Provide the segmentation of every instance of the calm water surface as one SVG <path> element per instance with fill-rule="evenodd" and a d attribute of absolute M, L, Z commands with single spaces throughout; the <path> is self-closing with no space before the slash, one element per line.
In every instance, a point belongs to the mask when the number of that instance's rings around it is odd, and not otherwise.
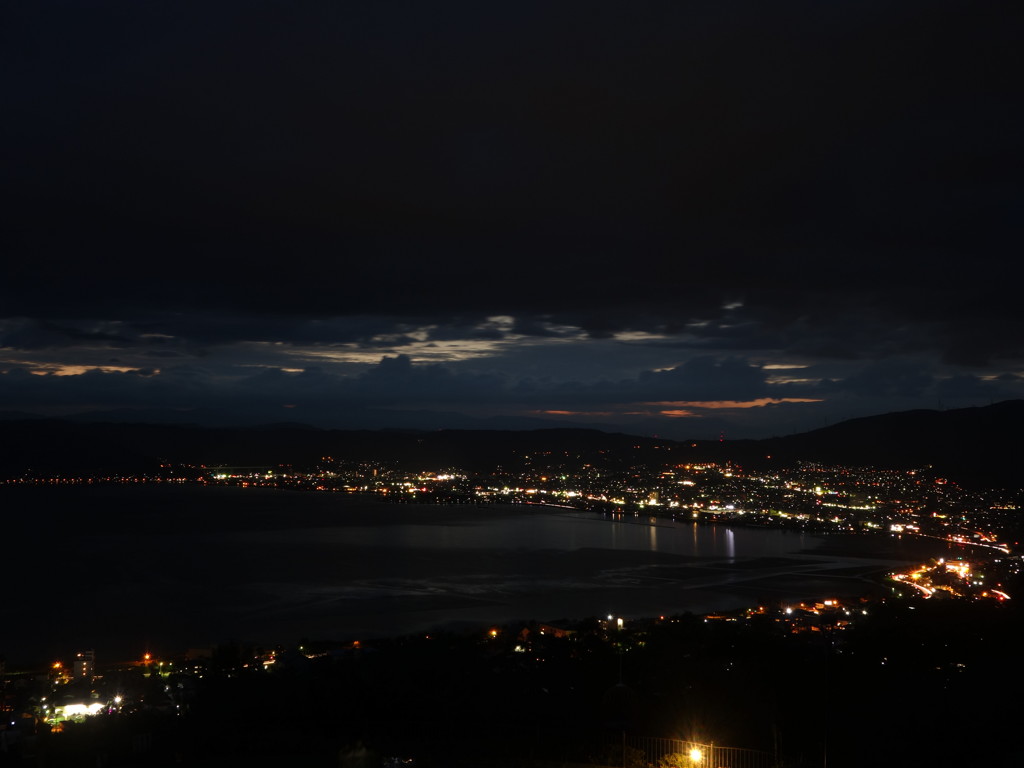
<path fill-rule="evenodd" d="M 0 623 L 0 653 L 11 659 L 60 655 L 91 647 L 109 658 L 130 658 L 143 649 L 174 652 L 233 639 L 268 643 L 293 641 L 303 637 L 346 639 L 426 630 L 436 626 L 584 617 L 611 613 L 632 617 L 738 608 L 762 603 L 872 591 L 872 576 L 917 553 L 868 544 L 858 557 L 835 553 L 822 538 L 789 531 L 722 527 L 644 518 L 611 519 L 600 515 L 537 506 L 449 507 L 386 505 L 339 495 L 244 489 L 149 486 L 50 488 L 0 487 L 0 508 L 6 532 L 3 543 L 8 589 Z"/>

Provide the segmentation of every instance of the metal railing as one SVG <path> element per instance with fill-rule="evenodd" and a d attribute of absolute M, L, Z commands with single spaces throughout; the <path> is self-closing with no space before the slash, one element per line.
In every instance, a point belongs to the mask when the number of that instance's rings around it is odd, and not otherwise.
<path fill-rule="evenodd" d="M 612 745 L 613 750 L 618 752 L 616 763 L 628 768 L 645 768 L 650 765 L 659 768 L 772 768 L 775 761 L 770 753 L 757 750 L 728 747 L 683 740 L 656 737 L 626 736 L 624 740 Z"/>

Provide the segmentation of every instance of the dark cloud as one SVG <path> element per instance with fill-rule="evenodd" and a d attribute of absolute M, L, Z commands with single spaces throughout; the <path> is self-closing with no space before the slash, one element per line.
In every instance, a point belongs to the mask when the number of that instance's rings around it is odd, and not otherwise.
<path fill-rule="evenodd" d="M 782 289 L 794 277 L 801 288 L 828 289 L 828 276 L 858 287 L 928 278 L 928 265 L 905 259 L 908 251 L 938 265 L 1007 243 L 1014 214 L 1002 191 L 1022 114 L 1009 77 L 1020 57 L 1006 17 L 956 3 L 821 4 L 642 4 L 628 11 L 603 3 L 487 8 L 457 3 L 444 13 L 408 6 L 399 13 L 313 4 L 285 12 L 274 3 L 191 5 L 102 3 L 88 12 L 74 6 L 14 13 L 6 46 L 15 116 L 4 128 L 18 150 L 6 191 L 20 217 L 10 236 L 17 253 L 39 260 L 21 270 L 27 278 L 49 260 L 55 267 L 40 290 L 57 307 L 157 305 L 341 314 L 408 305 L 554 309 L 553 298 L 582 307 L 635 291 L 664 313 L 689 311 L 686 302 L 711 307 L 737 279 L 754 294 Z"/>
<path fill-rule="evenodd" d="M 920 363 L 898 360 L 888 360 L 877 363 L 873 363 L 861 368 L 854 374 L 838 382 L 832 382 L 829 386 L 850 392 L 855 395 L 875 397 L 890 396 L 905 398 L 911 398 L 923 396 L 933 384 L 935 379 L 931 371 L 922 368 Z"/>
<path fill-rule="evenodd" d="M 1006 374 L 990 379 L 984 379 L 977 376 L 961 374 L 938 381 L 935 388 L 936 394 L 942 402 L 954 405 L 993 402 L 1019 398 L 1024 390 L 1024 378 L 1018 375 Z"/>
<path fill-rule="evenodd" d="M 305 420 L 325 426 L 344 427 L 380 425 L 382 408 L 398 414 L 426 409 L 439 414 L 458 411 L 511 419 L 537 415 L 687 438 L 707 437 L 726 427 L 733 436 L 770 435 L 817 427 L 831 419 L 876 413 L 888 408 L 960 406 L 1024 395 L 1024 379 L 1013 374 L 991 379 L 974 376 L 944 376 L 906 361 L 860 364 L 844 376 L 822 379 L 825 370 L 793 369 L 806 380 L 774 382 L 764 368 L 739 358 L 696 357 L 670 369 L 641 371 L 636 377 L 592 382 L 517 377 L 508 374 L 463 372 L 445 364 L 415 364 L 407 355 L 386 356 L 361 372 L 344 374 L 313 366 L 297 371 L 268 368 L 211 369 L 198 366 L 180 366 L 162 369 L 90 370 L 74 375 L 39 375 L 17 367 L 0 374 L 0 396 L 7 407 L 57 415 L 89 410 L 179 414 L 181 419 L 220 424 Z M 452 416 L 439 416 L 431 423 L 438 427 Z"/>
<path fill-rule="evenodd" d="M 744 400 L 758 398 L 768 393 L 765 374 L 761 368 L 735 358 L 717 359 L 706 356 L 692 358 L 676 368 L 662 371 L 644 371 L 636 382 L 634 389 L 649 400 Z"/>
<path fill-rule="evenodd" d="M 0 287 L 0 349 L 14 366 L 96 365 L 116 354 L 124 367 L 202 360 L 214 376 L 247 364 L 265 373 L 250 385 L 284 397 L 295 386 L 328 398 L 334 375 L 340 396 L 401 400 L 415 390 L 440 402 L 478 402 L 524 389 L 595 402 L 651 394 L 652 399 L 760 397 L 777 390 L 758 366 L 769 359 L 850 365 L 828 380 L 853 398 L 928 397 L 955 373 L 989 391 L 973 374 L 1014 372 L 1024 355 L 1019 262 L 1024 103 L 1017 97 L 1024 9 L 991 0 L 645 2 L 381 4 L 243 2 L 43 2 L 5 8 L 0 33 L 5 109 L 0 138 L 9 152 L 0 180 L 5 268 Z M 439 354 L 454 343 L 506 345 L 445 366 L 372 367 L 374 353 Z M 320 382 L 274 368 L 310 369 L 313 348 L 326 355 L 360 349 L 367 383 L 327 366 Z M 544 344 L 571 340 L 604 359 L 564 371 Z M 110 372 L 41 387 L 70 397 L 87 383 L 136 381 Z M 153 399 L 163 398 L 164 370 L 146 385 Z M 185 387 L 180 402 L 200 402 L 204 396 Z"/>
<path fill-rule="evenodd" d="M 54 322 L 44 318 L 14 318 L 0 325 L 0 346 L 17 349 L 32 349 L 63 348 L 71 346 L 98 345 L 115 347 L 130 345 L 133 341 L 129 334 L 125 333 L 121 323 L 97 319 L 81 322 Z"/>

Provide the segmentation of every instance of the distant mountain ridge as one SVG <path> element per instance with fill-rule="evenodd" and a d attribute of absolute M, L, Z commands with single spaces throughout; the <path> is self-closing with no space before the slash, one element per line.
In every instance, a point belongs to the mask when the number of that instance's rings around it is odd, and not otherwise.
<path fill-rule="evenodd" d="M 1024 487 L 1024 474 L 1021 469 L 1022 445 L 1024 438 L 1024 400 L 1010 400 L 987 406 L 944 411 L 916 410 L 852 419 L 814 431 L 756 442 L 781 460 L 811 460 L 829 463 L 900 467 L 931 465 L 949 477 L 962 483 Z"/>
<path fill-rule="evenodd" d="M 474 471 L 486 471 L 500 464 L 509 468 L 529 457 L 538 465 L 564 457 L 607 462 L 614 453 L 620 461 L 733 461 L 750 466 L 776 466 L 802 461 L 895 468 L 929 466 L 963 484 L 1019 488 L 1024 486 L 1020 464 L 1024 419 L 1024 400 L 1013 400 L 982 407 L 944 411 L 916 410 L 854 419 L 809 432 L 761 440 L 717 441 L 676 441 L 584 429 L 492 430 L 322 430 L 298 424 L 216 428 L 169 424 L 93 423 L 32 418 L 0 421 L 0 476 L 11 477 L 26 474 L 121 472 L 145 472 L 157 469 L 160 463 L 248 465 L 308 464 L 325 455 L 356 460 L 388 460 L 414 468 L 462 467 Z"/>

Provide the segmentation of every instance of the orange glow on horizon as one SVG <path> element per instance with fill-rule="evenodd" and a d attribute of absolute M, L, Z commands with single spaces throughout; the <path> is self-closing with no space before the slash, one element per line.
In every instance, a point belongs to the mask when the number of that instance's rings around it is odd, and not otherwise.
<path fill-rule="evenodd" d="M 79 376 L 89 373 L 139 373 L 142 369 L 135 367 L 131 367 L 108 365 L 78 365 L 62 364 L 60 365 L 40 365 L 28 371 L 31 375 L 40 376 L 54 376 L 58 377 Z M 159 374 L 160 370 L 155 370 L 151 375 Z"/>
<path fill-rule="evenodd" d="M 715 401 L 660 401 L 644 403 L 646 405 L 662 408 L 671 408 L 684 409 L 688 408 L 711 409 L 740 409 L 760 407 L 773 404 L 792 403 L 803 403 L 824 402 L 819 398 L 775 398 L 763 397 L 746 401 L 727 400 Z"/>
<path fill-rule="evenodd" d="M 673 418 L 701 418 L 701 410 L 746 409 L 786 403 L 811 403 L 824 402 L 819 398 L 805 398 L 787 397 L 779 398 L 763 397 L 744 401 L 737 400 L 701 401 L 656 401 L 625 403 L 621 406 L 624 410 L 594 410 L 544 409 L 533 411 L 536 415 L 546 415 L 575 417 L 658 416 Z M 644 406 L 651 410 L 637 410 L 637 406 Z"/>

